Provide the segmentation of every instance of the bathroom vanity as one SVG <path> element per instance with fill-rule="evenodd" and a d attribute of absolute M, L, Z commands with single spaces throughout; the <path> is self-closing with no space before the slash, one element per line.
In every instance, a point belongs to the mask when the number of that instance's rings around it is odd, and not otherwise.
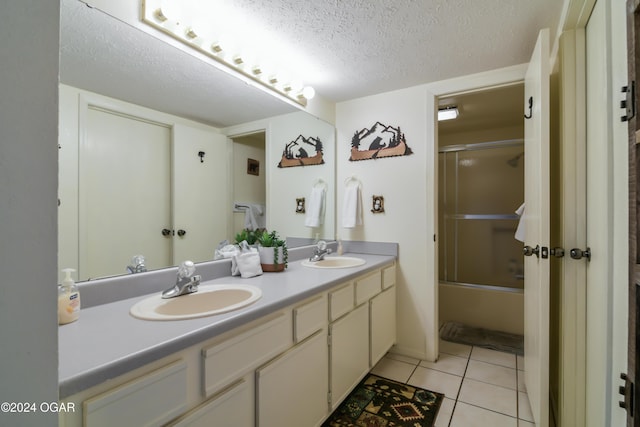
<path fill-rule="evenodd" d="M 179 426 L 269 426 L 284 425 L 319 426 L 394 343 L 396 335 L 396 255 L 348 254 L 364 259 L 365 265 L 348 268 L 315 268 L 304 266 L 300 260 L 291 262 L 285 273 L 268 273 L 249 279 L 224 276 L 202 282 L 206 284 L 249 283 L 261 289 L 262 297 L 251 305 L 231 312 L 201 318 L 173 321 L 153 321 L 134 318 L 129 313 L 130 307 L 146 297 L 142 296 L 103 304 L 83 310 L 79 321 L 60 328 L 60 398 L 62 402 L 74 404 L 76 409 L 60 416 L 60 426 L 166 425 Z"/>

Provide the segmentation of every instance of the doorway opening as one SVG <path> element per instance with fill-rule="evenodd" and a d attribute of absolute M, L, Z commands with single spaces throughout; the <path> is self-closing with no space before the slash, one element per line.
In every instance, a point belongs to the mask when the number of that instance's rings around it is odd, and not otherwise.
<path fill-rule="evenodd" d="M 520 217 L 515 213 L 524 201 L 524 120 L 522 114 L 522 100 L 524 96 L 524 83 L 520 83 L 439 97 L 438 102 L 439 109 L 456 106 L 460 112 L 456 119 L 438 122 L 439 240 L 438 251 L 439 267 L 439 324 L 454 323 L 520 335 L 524 335 L 524 265 L 521 241 L 515 239 Z"/>
<path fill-rule="evenodd" d="M 266 228 L 266 165 L 265 161 L 266 155 L 266 131 L 260 131 L 229 137 L 233 142 L 233 165 L 232 169 L 233 195 L 233 209 L 232 234 L 228 240 L 233 241 L 235 235 L 246 228 Z"/>

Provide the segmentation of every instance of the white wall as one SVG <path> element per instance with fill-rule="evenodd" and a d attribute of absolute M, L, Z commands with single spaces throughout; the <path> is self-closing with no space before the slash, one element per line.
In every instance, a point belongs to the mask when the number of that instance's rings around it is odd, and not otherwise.
<path fill-rule="evenodd" d="M 260 169 L 266 171 L 266 223 L 269 230 L 276 230 L 281 237 L 301 237 L 314 238 L 317 233 L 320 238 L 333 239 L 335 235 L 335 137 L 335 128 L 328 123 L 304 112 L 296 112 L 223 129 L 222 132 L 231 137 L 253 133 L 257 131 L 266 131 L 266 144 L 265 163 Z M 297 138 L 301 134 L 306 137 L 317 137 L 323 142 L 323 157 L 326 163 L 319 165 L 278 168 L 282 153 L 287 143 Z M 327 185 L 325 220 L 321 227 L 311 228 L 304 226 L 305 215 L 295 212 L 297 198 L 304 197 L 308 199 L 312 186 L 321 177 Z"/>
<path fill-rule="evenodd" d="M 433 123 L 434 105 L 427 105 L 427 90 L 423 87 L 415 87 L 340 103 L 336 107 L 337 146 L 336 150 L 337 218 L 337 235 L 346 240 L 361 240 L 399 243 L 398 284 L 398 301 L 397 352 L 434 361 L 437 356 L 437 275 L 435 260 L 434 225 L 436 220 L 433 214 L 435 173 L 434 162 L 435 150 L 434 140 L 427 137 L 427 123 Z M 378 121 L 386 125 L 399 126 L 405 135 L 407 144 L 413 151 L 412 155 L 354 162 L 349 161 L 352 137 L 355 131 L 370 127 Z M 352 229 L 342 228 L 341 212 L 343 203 L 345 180 L 353 174 L 362 182 L 363 225 Z M 371 214 L 372 195 L 383 195 L 385 204 L 385 214 Z"/>
<path fill-rule="evenodd" d="M 0 299 L 0 379 L 0 402 L 57 402 L 57 264 L 56 260 L 57 202 L 57 93 L 59 37 L 59 1 L 17 0 L 0 2 L 0 57 L 2 61 L 2 77 L 0 83 L 0 233 L 3 242 L 0 246 L 0 267 L 2 295 Z M 39 412 L 28 414 L 8 414 L 0 411 L 0 424 L 16 426 L 57 425 L 57 414 Z"/>
<path fill-rule="evenodd" d="M 303 237 L 314 238 L 317 233 L 320 238 L 330 239 L 334 237 L 335 227 L 334 219 L 335 203 L 334 183 L 335 131 L 333 126 L 306 113 L 298 112 L 276 117 L 271 120 L 270 132 L 268 138 L 266 162 L 269 172 L 267 184 L 267 204 L 269 227 L 273 229 L 286 231 L 286 234 L 280 233 L 284 237 Z M 283 151 L 288 143 L 297 138 L 301 134 L 305 137 L 317 137 L 323 144 L 323 152 L 324 164 L 283 168 L 276 167 L 281 160 Z M 324 223 L 319 227 L 312 228 L 304 226 L 305 214 L 296 213 L 296 199 L 304 197 L 307 204 L 313 184 L 319 179 L 323 179 L 327 186 Z M 309 151 L 309 146 L 304 148 L 308 150 L 310 155 L 314 154 L 313 150 Z"/>

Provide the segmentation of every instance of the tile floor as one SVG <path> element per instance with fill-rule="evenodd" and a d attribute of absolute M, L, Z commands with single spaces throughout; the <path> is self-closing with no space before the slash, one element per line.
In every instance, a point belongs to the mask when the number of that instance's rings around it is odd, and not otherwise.
<path fill-rule="evenodd" d="M 435 423 L 435 427 L 533 427 L 534 425 L 523 379 L 523 357 L 477 347 L 441 341 L 439 360 L 434 363 L 389 353 L 372 369 L 372 373 L 433 391 L 443 393 L 445 397 Z"/>

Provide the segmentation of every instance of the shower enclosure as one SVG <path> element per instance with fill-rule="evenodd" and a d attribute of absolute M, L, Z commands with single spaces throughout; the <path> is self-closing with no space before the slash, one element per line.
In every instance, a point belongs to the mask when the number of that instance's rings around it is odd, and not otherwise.
<path fill-rule="evenodd" d="M 459 284 L 476 287 L 496 287 L 503 290 L 522 290 L 524 283 L 522 243 L 514 238 L 519 219 L 515 212 L 524 201 L 524 144 L 522 139 L 514 139 L 470 144 L 441 146 L 439 150 L 439 258 L 440 283 Z"/>

